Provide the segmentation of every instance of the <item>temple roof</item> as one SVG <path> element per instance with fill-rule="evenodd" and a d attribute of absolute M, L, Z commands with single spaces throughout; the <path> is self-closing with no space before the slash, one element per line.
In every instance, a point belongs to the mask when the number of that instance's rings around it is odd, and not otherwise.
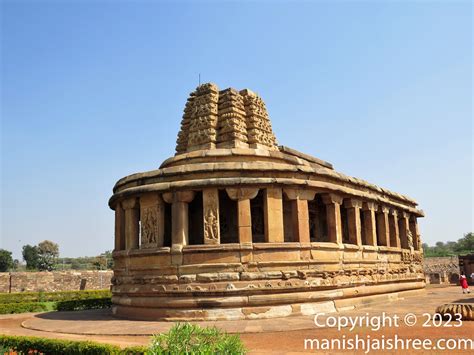
<path fill-rule="evenodd" d="M 408 197 L 377 186 L 361 179 L 345 175 L 335 170 L 331 163 L 288 147 L 277 144 L 263 100 L 255 93 L 247 89 L 239 91 L 231 88 L 220 91 L 215 84 L 207 83 L 197 87 L 190 95 L 186 104 L 176 147 L 176 154 L 163 162 L 158 169 L 146 172 L 133 174 L 120 179 L 114 187 L 114 195 L 108 203 L 113 206 L 114 201 L 130 194 L 175 190 L 187 188 L 192 190 L 214 186 L 221 188 L 240 186 L 263 186 L 267 185 L 302 186 L 324 192 L 335 192 L 351 196 L 357 196 L 378 203 L 384 203 L 396 208 L 408 211 L 422 217 L 424 212 L 417 209 L 416 201 Z"/>
<path fill-rule="evenodd" d="M 250 90 L 246 89 L 240 91 L 230 88 L 220 91 L 216 85 L 211 83 L 207 83 L 197 87 L 195 91 L 190 94 L 186 104 L 176 147 L 176 155 L 197 150 L 204 150 L 220 148 L 250 148 L 272 150 L 278 150 L 276 139 L 273 133 L 265 104 L 259 96 Z"/>

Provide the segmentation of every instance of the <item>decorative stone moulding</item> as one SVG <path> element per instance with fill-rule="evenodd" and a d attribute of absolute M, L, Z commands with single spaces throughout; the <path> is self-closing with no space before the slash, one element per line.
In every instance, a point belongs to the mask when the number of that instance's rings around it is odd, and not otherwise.
<path fill-rule="evenodd" d="M 158 170 L 129 175 L 116 182 L 109 205 L 115 212 L 115 241 L 112 298 L 114 314 L 128 318 L 169 320 L 190 319 L 245 319 L 279 317 L 294 314 L 313 314 L 322 310 L 329 311 L 355 299 L 366 300 L 425 287 L 420 236 L 416 219 L 424 215 L 412 199 L 361 180 L 341 174 L 328 162 L 277 144 L 263 100 L 250 90 L 219 89 L 213 84 L 203 84 L 191 93 L 186 104 L 174 156 L 164 161 Z"/>

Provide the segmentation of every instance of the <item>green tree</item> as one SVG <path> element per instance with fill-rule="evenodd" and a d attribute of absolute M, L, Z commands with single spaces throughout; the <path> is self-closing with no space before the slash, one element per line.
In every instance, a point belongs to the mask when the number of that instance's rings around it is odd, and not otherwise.
<path fill-rule="evenodd" d="M 38 247 L 38 252 L 39 258 L 38 269 L 42 271 L 52 271 L 59 255 L 59 248 L 58 244 L 48 240 L 46 240 L 38 244 L 37 249 Z"/>
<path fill-rule="evenodd" d="M 0 272 L 4 272 L 8 271 L 13 268 L 14 264 L 11 252 L 4 249 L 0 249 Z"/>
<path fill-rule="evenodd" d="M 104 255 L 107 261 L 107 269 L 113 269 L 113 262 L 112 251 L 108 250 L 109 251 L 105 251 L 103 255 Z"/>
<path fill-rule="evenodd" d="M 32 246 L 28 244 L 22 247 L 22 254 L 23 258 L 26 263 L 26 268 L 29 270 L 34 270 L 38 269 L 39 261 L 39 257 L 38 250 L 37 246 Z"/>
<path fill-rule="evenodd" d="M 470 253 L 474 252 L 474 233 L 470 232 L 470 233 L 465 234 L 463 238 L 459 239 L 455 248 L 455 251 L 463 253 Z"/>

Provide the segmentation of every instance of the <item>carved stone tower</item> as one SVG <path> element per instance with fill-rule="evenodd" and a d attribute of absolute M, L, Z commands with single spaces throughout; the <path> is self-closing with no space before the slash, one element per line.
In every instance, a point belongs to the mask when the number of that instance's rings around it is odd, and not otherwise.
<path fill-rule="evenodd" d="M 239 91 L 231 88 L 219 91 L 215 84 L 209 83 L 200 86 L 190 94 L 186 104 L 180 130 L 177 141 L 176 154 L 180 154 L 197 150 L 221 148 L 262 148 L 273 151 L 278 149 L 264 102 L 258 95 L 247 89 Z"/>

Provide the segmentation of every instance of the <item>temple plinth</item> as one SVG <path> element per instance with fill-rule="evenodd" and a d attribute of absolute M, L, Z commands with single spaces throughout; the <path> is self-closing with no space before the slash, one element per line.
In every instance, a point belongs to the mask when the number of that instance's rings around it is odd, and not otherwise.
<path fill-rule="evenodd" d="M 115 236 L 113 292 L 113 311 L 115 315 L 138 319 L 171 320 L 187 319 L 198 320 L 271 318 L 299 314 L 314 314 L 327 307 L 327 300 L 338 301 L 419 289 L 425 286 L 422 264 L 422 251 L 417 219 L 424 215 L 413 199 L 338 172 L 328 162 L 277 144 L 264 102 L 257 94 L 249 90 L 226 89 L 221 91 L 213 84 L 203 84 L 191 93 L 186 104 L 176 147 L 176 154 L 162 163 L 159 169 L 124 177 L 116 183 L 109 204 L 115 212 Z"/>

